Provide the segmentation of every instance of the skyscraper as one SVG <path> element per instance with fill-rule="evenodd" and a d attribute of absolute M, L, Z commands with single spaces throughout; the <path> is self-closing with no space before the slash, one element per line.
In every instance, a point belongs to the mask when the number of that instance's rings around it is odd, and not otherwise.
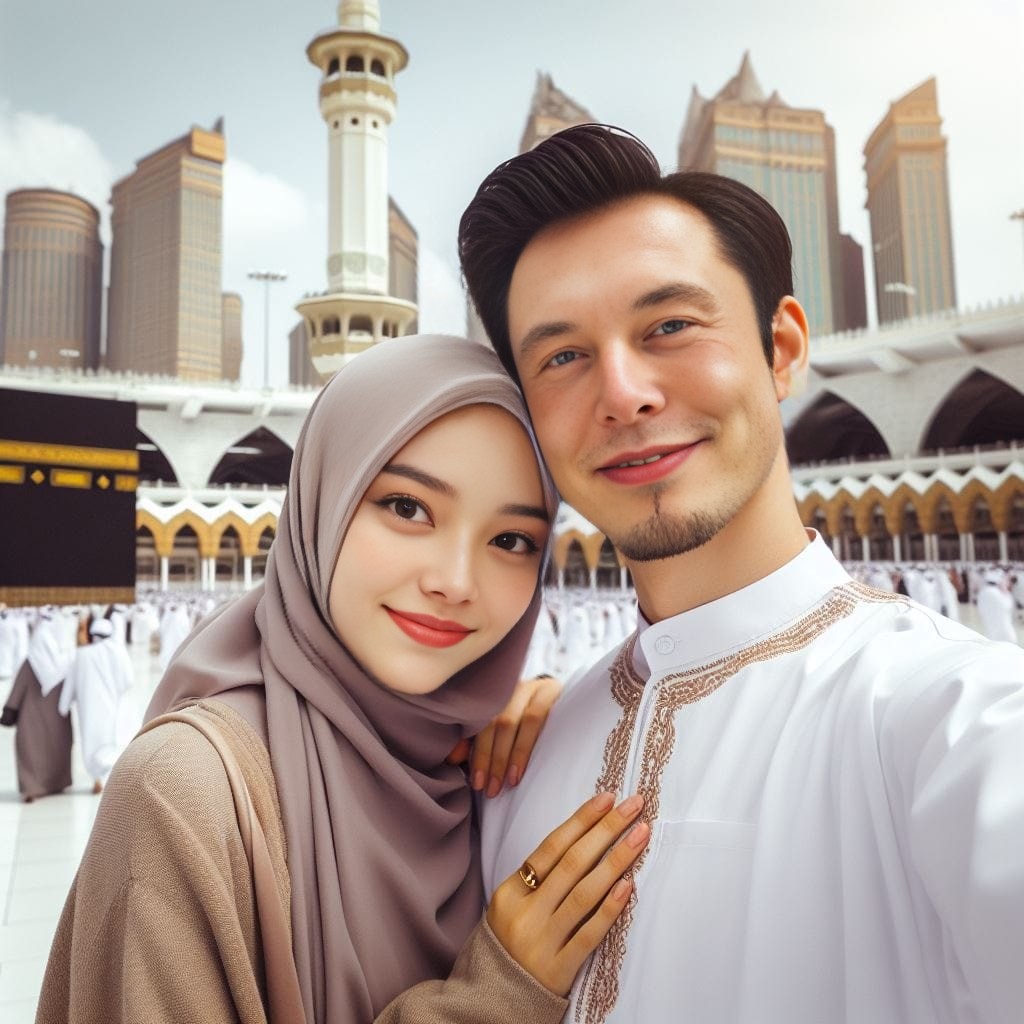
<path fill-rule="evenodd" d="M 110 369 L 171 375 L 193 380 L 220 380 L 222 375 L 221 276 L 222 232 L 222 169 L 225 158 L 223 123 L 219 120 L 212 130 L 195 128 L 140 160 L 133 173 L 114 184 L 112 192 L 112 236 L 108 334 L 106 364 Z"/>
<path fill-rule="evenodd" d="M 10 192 L 6 198 L 2 279 L 0 283 L 0 364 L 57 367 L 97 367 L 100 352 L 103 247 L 99 237 L 99 212 L 90 203 L 72 194 L 46 189 L 27 189 Z"/>
<path fill-rule="evenodd" d="M 850 234 L 842 234 L 840 238 L 840 253 L 844 319 L 843 323 L 836 325 L 838 330 L 848 331 L 867 327 L 866 292 L 863 248 Z"/>
<path fill-rule="evenodd" d="M 821 111 L 791 107 L 775 92 L 766 97 L 754 73 L 749 54 L 744 54 L 739 70 L 713 98 L 702 97 L 694 86 L 679 145 L 679 169 L 708 171 L 731 177 L 752 187 L 772 203 L 784 220 L 793 241 L 795 290 L 808 315 L 812 334 L 831 333 L 844 323 L 839 250 L 839 226 L 834 133 Z"/>
<path fill-rule="evenodd" d="M 550 74 L 538 72 L 533 98 L 520 143 L 520 153 L 527 152 L 553 134 L 575 125 L 593 122 L 594 118 L 589 111 L 555 86 Z"/>
<path fill-rule="evenodd" d="M 864 152 L 877 307 L 879 323 L 956 307 L 956 298 L 946 157 L 946 138 L 942 135 L 935 78 L 931 78 L 894 102 L 865 145 Z"/>
<path fill-rule="evenodd" d="M 222 336 L 221 359 L 221 379 L 228 381 L 238 381 L 240 377 L 240 370 L 243 353 L 242 326 L 242 298 L 238 293 L 226 292 L 222 294 Z"/>
<path fill-rule="evenodd" d="M 313 364 L 324 379 L 330 376 L 351 357 L 383 339 L 405 335 L 418 315 L 415 303 L 391 294 L 388 176 L 388 129 L 397 108 L 396 75 L 407 65 L 408 55 L 401 43 L 382 34 L 378 0 L 340 0 L 337 26 L 319 33 L 307 47 L 307 58 L 320 70 L 319 107 L 328 131 L 328 288 L 325 293 L 307 296 L 296 308 L 305 321 Z"/>

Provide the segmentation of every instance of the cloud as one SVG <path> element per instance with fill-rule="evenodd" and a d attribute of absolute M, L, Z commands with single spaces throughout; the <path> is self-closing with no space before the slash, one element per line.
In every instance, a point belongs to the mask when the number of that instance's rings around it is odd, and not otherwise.
<path fill-rule="evenodd" d="M 281 179 L 258 170 L 242 160 L 229 157 L 224 166 L 223 224 L 226 245 L 242 248 L 252 244 L 264 243 L 282 234 L 301 230 L 306 227 L 309 217 L 308 203 L 305 197 L 298 189 Z"/>
<path fill-rule="evenodd" d="M 419 330 L 423 333 L 443 333 L 464 336 L 466 332 L 467 299 L 458 275 L 443 258 L 431 250 L 421 246 L 418 255 Z"/>
<path fill-rule="evenodd" d="M 19 188 L 43 187 L 73 192 L 94 204 L 101 213 L 101 234 L 105 243 L 109 244 L 109 224 L 108 201 L 114 177 L 113 168 L 89 134 L 80 128 L 63 122 L 51 115 L 11 110 L 9 103 L 0 100 L 0 195 Z M 0 209 L 0 225 L 4 210 Z"/>

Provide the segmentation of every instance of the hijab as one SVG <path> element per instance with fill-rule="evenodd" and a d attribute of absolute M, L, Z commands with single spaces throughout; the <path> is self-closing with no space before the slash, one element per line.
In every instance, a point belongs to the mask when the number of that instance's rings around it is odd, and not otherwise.
<path fill-rule="evenodd" d="M 459 949 L 481 916 L 484 900 L 472 815 L 472 797 L 462 769 L 443 760 L 460 738 L 474 735 L 506 705 L 518 678 L 540 604 L 540 583 L 526 614 L 496 647 L 427 695 L 407 695 L 388 690 L 368 675 L 346 650 L 330 621 L 328 600 L 333 570 L 345 532 L 368 486 L 399 449 L 434 420 L 458 408 L 483 403 L 505 408 L 529 431 L 528 418 L 519 393 L 490 349 L 457 337 L 421 336 L 388 340 L 353 359 L 324 387 L 311 409 L 295 449 L 287 493 L 262 584 L 201 623 L 174 658 L 149 707 L 148 718 L 184 701 L 213 697 L 239 687 L 260 685 L 265 695 L 268 742 L 286 832 L 294 951 L 308 1022 L 369 1022 L 398 994 L 422 980 L 447 976 Z M 546 505 L 553 523 L 558 498 L 542 469 Z"/>

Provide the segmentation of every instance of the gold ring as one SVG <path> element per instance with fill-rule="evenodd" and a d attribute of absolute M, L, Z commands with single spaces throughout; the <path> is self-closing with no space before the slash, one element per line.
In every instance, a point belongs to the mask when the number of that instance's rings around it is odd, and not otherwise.
<path fill-rule="evenodd" d="M 529 861 L 524 861 L 518 872 L 519 876 L 527 887 L 531 890 L 535 890 L 541 882 L 536 871 Z"/>

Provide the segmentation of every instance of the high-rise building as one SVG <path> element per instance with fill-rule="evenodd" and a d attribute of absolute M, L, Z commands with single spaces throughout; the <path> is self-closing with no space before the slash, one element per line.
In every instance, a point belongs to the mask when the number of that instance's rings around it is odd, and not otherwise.
<path fill-rule="evenodd" d="M 222 294 L 221 318 L 222 322 L 221 379 L 228 381 L 239 381 L 240 371 L 243 352 L 242 327 L 242 298 L 238 293 L 226 292 Z"/>
<path fill-rule="evenodd" d="M 418 301 L 418 235 L 412 224 L 394 200 L 389 198 L 388 210 L 389 236 L 389 292 L 392 296 L 416 305 Z M 416 318 L 407 326 L 406 333 L 416 333 L 418 325 Z"/>
<path fill-rule="evenodd" d="M 289 384 L 305 387 L 318 385 L 322 382 L 319 374 L 311 361 L 307 325 L 305 320 L 300 320 L 289 333 Z"/>
<path fill-rule="evenodd" d="M 878 318 L 880 323 L 957 307 L 946 158 L 946 138 L 942 135 L 935 78 L 931 78 L 891 104 L 887 114 L 872 133 L 864 148 L 868 195 L 866 205 L 870 220 Z"/>
<path fill-rule="evenodd" d="M 520 142 L 520 153 L 527 152 L 553 134 L 575 125 L 589 123 L 595 120 L 589 111 L 555 86 L 550 74 L 538 72 L 535 89 L 526 123 Z"/>
<path fill-rule="evenodd" d="M 0 281 L 0 365 L 96 368 L 100 356 L 103 247 L 99 237 L 99 213 L 93 205 L 75 195 L 48 189 L 27 189 L 10 192 L 6 198 L 2 277 Z"/>
<path fill-rule="evenodd" d="M 110 369 L 171 375 L 192 380 L 220 380 L 222 375 L 221 340 L 222 169 L 226 154 L 222 120 L 210 130 L 195 128 L 138 161 L 135 171 L 112 187 L 112 236 L 106 364 Z"/>
<path fill-rule="evenodd" d="M 714 97 L 704 98 L 694 85 L 679 145 L 679 169 L 715 172 L 743 182 L 763 195 L 779 211 L 792 237 L 794 256 L 795 293 L 807 312 L 812 334 L 829 334 L 844 322 L 840 270 L 838 205 L 834 133 L 821 111 L 788 106 L 776 92 L 766 96 L 756 77 L 748 54 L 744 54 L 739 70 Z"/>
<path fill-rule="evenodd" d="M 865 328 L 867 324 L 866 289 L 863 247 L 849 234 L 841 234 L 840 239 L 840 259 L 843 294 L 843 323 L 836 325 L 837 329 L 846 331 Z"/>
<path fill-rule="evenodd" d="M 312 361 L 323 378 L 329 377 L 350 358 L 383 339 L 405 335 L 418 315 L 415 303 L 391 294 L 387 131 L 396 111 L 395 77 L 407 65 L 408 55 L 401 43 L 381 33 L 378 0 L 340 0 L 337 26 L 319 33 L 307 47 L 307 57 L 320 71 L 320 110 L 328 129 L 328 291 L 307 297 L 295 307 L 306 323 Z"/>

